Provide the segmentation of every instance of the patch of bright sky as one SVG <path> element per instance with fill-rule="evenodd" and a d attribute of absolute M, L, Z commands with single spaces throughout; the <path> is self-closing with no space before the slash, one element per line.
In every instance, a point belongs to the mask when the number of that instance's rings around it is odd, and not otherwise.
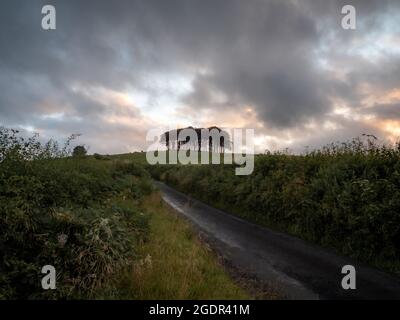
<path fill-rule="evenodd" d="M 184 105 L 181 101 L 182 97 L 188 94 L 192 91 L 192 76 L 181 74 L 153 74 L 147 76 L 144 88 L 138 90 L 134 88 L 129 89 L 129 93 L 136 105 L 141 111 L 143 115 L 156 122 L 165 124 L 166 126 L 184 121 L 184 115 L 178 117 L 175 111 Z"/>
<path fill-rule="evenodd" d="M 345 32 L 354 32 L 348 38 L 344 37 L 342 41 L 338 41 L 338 34 L 344 30 L 332 30 L 326 34 L 320 44 L 316 49 L 314 53 L 316 57 L 317 66 L 323 70 L 330 71 L 340 78 L 346 75 L 346 72 L 353 67 L 350 65 L 346 66 L 340 63 L 341 67 L 339 71 L 337 67 L 337 62 L 332 60 L 335 52 L 340 56 L 360 57 L 372 63 L 377 63 L 381 59 L 388 55 L 400 55 L 400 11 L 392 11 L 381 16 L 377 28 L 375 25 L 372 30 L 362 19 L 359 19 L 357 30 Z"/>
<path fill-rule="evenodd" d="M 374 62 L 389 54 L 394 55 L 400 54 L 400 39 L 399 35 L 400 31 L 400 11 L 396 11 L 382 16 L 380 20 L 380 26 L 372 31 L 363 31 L 363 35 L 361 37 L 357 37 L 351 42 L 347 52 L 351 55 L 358 55 L 369 61 Z"/>
<path fill-rule="evenodd" d="M 34 133 L 32 132 L 37 132 L 36 128 L 34 126 L 28 125 L 19 125 L 20 128 L 28 132 Z"/>
<path fill-rule="evenodd" d="M 51 114 L 45 114 L 40 116 L 40 119 L 43 120 L 49 120 L 47 119 L 54 120 L 62 120 L 64 117 L 64 113 L 53 113 Z"/>

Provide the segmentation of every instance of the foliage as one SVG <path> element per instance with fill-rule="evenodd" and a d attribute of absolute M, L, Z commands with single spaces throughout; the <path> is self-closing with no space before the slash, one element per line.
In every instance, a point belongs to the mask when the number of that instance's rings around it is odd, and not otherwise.
<path fill-rule="evenodd" d="M 87 152 L 86 148 L 85 147 L 80 145 L 81 146 L 76 146 L 73 150 L 73 154 L 71 154 L 75 157 L 82 157 L 86 156 Z"/>
<path fill-rule="evenodd" d="M 121 164 L 116 161 L 99 161 L 92 158 L 70 157 L 69 143 L 74 137 L 68 139 L 66 145 L 61 149 L 56 142 L 40 143 L 37 135 L 30 138 L 21 137 L 18 131 L 0 127 L 0 298 L 6 299 L 25 298 L 69 298 L 93 296 L 98 289 L 105 285 L 109 277 L 123 268 L 136 257 L 136 244 L 146 238 L 148 217 L 139 210 L 137 206 L 126 206 L 123 200 L 128 198 L 140 202 L 143 196 L 153 191 L 147 175 L 140 169 L 132 166 L 128 163 Z M 53 265 L 57 272 L 57 290 L 44 291 L 41 287 L 41 267 L 48 264 Z"/>
<path fill-rule="evenodd" d="M 111 160 L 111 157 L 106 155 L 103 155 L 96 153 L 92 156 L 97 160 Z"/>

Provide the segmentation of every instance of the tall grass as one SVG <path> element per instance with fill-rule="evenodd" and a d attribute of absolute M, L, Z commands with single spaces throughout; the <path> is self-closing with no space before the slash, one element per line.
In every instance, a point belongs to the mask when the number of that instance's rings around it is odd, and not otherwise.
<path fill-rule="evenodd" d="M 154 193 L 144 199 L 142 206 L 151 214 L 149 238 L 140 248 L 139 252 L 141 259 L 135 263 L 133 268 L 123 276 L 121 280 L 122 284 L 117 296 L 128 298 L 132 296 L 137 299 L 249 299 L 249 295 L 237 284 L 233 282 L 210 250 L 199 241 L 189 224 L 163 202 L 159 194 Z"/>

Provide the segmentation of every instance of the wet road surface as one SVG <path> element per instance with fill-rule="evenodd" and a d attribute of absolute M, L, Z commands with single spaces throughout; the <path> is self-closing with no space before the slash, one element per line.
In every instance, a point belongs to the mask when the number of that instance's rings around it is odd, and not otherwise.
<path fill-rule="evenodd" d="M 341 256 L 292 236 L 274 231 L 248 222 L 189 197 L 162 183 L 156 182 L 157 187 L 161 190 L 163 200 L 192 222 L 194 226 L 206 235 L 213 248 L 236 268 L 252 277 L 256 277 L 260 281 L 277 291 L 284 297 L 290 299 L 400 299 L 400 278 L 360 264 L 349 258 Z M 353 265 L 356 270 L 356 290 L 344 290 L 340 284 L 344 276 L 341 272 L 343 265 Z"/>

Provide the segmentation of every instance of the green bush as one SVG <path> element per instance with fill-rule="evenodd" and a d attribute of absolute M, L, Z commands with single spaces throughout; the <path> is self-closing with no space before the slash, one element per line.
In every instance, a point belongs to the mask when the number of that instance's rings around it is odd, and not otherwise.
<path fill-rule="evenodd" d="M 112 157 L 103 155 L 96 153 L 92 156 L 97 160 L 111 160 L 111 158 Z"/>
<path fill-rule="evenodd" d="M 72 156 L 73 155 L 75 157 L 83 157 L 87 155 L 87 151 L 85 147 L 83 146 L 76 146 L 73 150 Z"/>

